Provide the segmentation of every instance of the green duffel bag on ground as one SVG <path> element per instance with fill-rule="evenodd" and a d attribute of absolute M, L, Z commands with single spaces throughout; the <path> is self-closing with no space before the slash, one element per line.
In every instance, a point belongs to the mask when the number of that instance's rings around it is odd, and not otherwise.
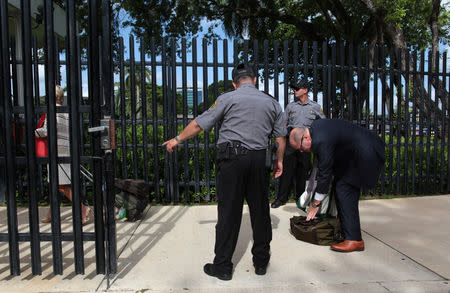
<path fill-rule="evenodd" d="M 334 217 L 318 218 L 312 219 L 314 220 L 306 221 L 306 216 L 295 216 L 290 219 L 290 224 L 291 232 L 296 239 L 306 242 L 318 245 L 329 245 L 343 241 L 343 237 L 342 237 L 339 219 Z"/>
<path fill-rule="evenodd" d="M 121 191 L 115 195 L 115 207 L 119 209 L 119 217 L 126 217 L 127 220 L 133 222 L 142 218 L 142 213 L 146 207 L 148 202 L 146 198 L 139 197 L 133 194 L 123 191 Z"/>

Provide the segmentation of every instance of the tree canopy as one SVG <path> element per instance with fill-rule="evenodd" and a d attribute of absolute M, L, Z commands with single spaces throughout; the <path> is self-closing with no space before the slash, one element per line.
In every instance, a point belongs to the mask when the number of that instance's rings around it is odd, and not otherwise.
<path fill-rule="evenodd" d="M 392 46 L 400 36 L 409 48 L 422 49 L 430 47 L 433 39 L 432 21 L 435 21 L 439 41 L 444 44 L 448 44 L 449 34 L 449 12 L 440 0 L 305 0 L 301 1 L 291 0 L 168 0 L 148 1 L 116 0 L 119 6 L 127 12 L 130 18 L 122 24 L 132 27 L 132 31 L 147 42 L 152 38 L 159 40 L 163 37 L 184 37 L 188 38 L 198 35 L 204 28 L 205 21 L 212 23 L 205 33 L 213 37 L 212 28 L 221 24 L 229 37 L 257 39 L 288 39 L 318 41 L 343 41 L 359 43 L 368 43 L 375 42 L 380 45 Z M 437 4 L 437 11 L 432 8 Z M 401 36 L 394 32 L 401 32 Z"/>

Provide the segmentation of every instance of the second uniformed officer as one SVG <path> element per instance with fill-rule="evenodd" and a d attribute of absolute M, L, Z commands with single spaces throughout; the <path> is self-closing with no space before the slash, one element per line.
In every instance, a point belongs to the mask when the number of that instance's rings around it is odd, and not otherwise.
<path fill-rule="evenodd" d="M 279 190 L 277 198 L 272 204 L 272 208 L 277 208 L 287 202 L 294 178 L 296 183 L 295 193 L 296 199 L 304 192 L 307 176 L 310 166 L 310 153 L 303 153 L 295 150 L 287 143 L 284 161 L 284 170 L 280 180 Z M 291 85 L 295 97 L 294 101 L 288 104 L 284 112 L 288 133 L 289 135 L 289 130 L 298 127 L 309 127 L 315 119 L 321 118 L 325 118 L 320 105 L 308 98 L 309 84 L 306 79 L 303 79 Z"/>
<path fill-rule="evenodd" d="M 218 220 L 216 225 L 215 256 L 213 263 L 204 264 L 204 272 L 209 275 L 224 280 L 231 280 L 233 268 L 232 258 L 236 245 L 240 228 L 244 198 L 247 202 L 249 207 L 254 241 L 252 250 L 255 273 L 259 275 L 264 275 L 270 258 L 270 244 L 272 237 L 271 222 L 268 198 L 270 170 L 265 165 L 266 150 L 268 146 L 269 136 L 273 133 L 279 145 L 274 164 L 274 177 L 278 178 L 282 174 L 286 129 L 281 107 L 276 100 L 255 88 L 256 76 L 254 71 L 251 67 L 240 64 L 232 72 L 233 85 L 235 90 L 221 95 L 209 109 L 187 125 L 185 129 L 176 137 L 163 143 L 169 152 L 183 141 L 196 135 L 202 130 L 209 130 L 218 122 L 222 122 L 216 149 L 217 155 L 216 170 L 216 193 L 218 204 Z"/>

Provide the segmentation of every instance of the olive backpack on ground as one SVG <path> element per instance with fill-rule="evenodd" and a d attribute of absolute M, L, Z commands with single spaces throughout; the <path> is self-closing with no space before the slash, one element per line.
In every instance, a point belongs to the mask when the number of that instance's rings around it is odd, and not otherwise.
<path fill-rule="evenodd" d="M 142 213 L 145 209 L 147 205 L 151 200 L 149 197 L 149 191 L 150 187 L 144 180 L 122 179 L 117 179 L 116 177 L 115 182 L 116 191 L 115 202 L 115 206 L 119 209 L 119 217 L 126 217 L 127 220 L 133 222 L 142 218 Z"/>
<path fill-rule="evenodd" d="M 330 217 L 321 218 L 323 217 L 315 218 L 306 222 L 306 216 L 295 216 L 290 219 L 290 224 L 291 232 L 296 239 L 306 242 L 318 245 L 329 245 L 343 241 L 340 225 L 338 218 Z"/>

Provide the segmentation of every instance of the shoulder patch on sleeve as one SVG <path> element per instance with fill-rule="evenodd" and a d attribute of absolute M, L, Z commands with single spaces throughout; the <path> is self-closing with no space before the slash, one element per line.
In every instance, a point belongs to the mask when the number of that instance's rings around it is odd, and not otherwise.
<path fill-rule="evenodd" d="M 218 99 L 216 99 L 214 103 L 211 105 L 209 109 L 215 109 L 216 105 L 217 107 Z"/>

